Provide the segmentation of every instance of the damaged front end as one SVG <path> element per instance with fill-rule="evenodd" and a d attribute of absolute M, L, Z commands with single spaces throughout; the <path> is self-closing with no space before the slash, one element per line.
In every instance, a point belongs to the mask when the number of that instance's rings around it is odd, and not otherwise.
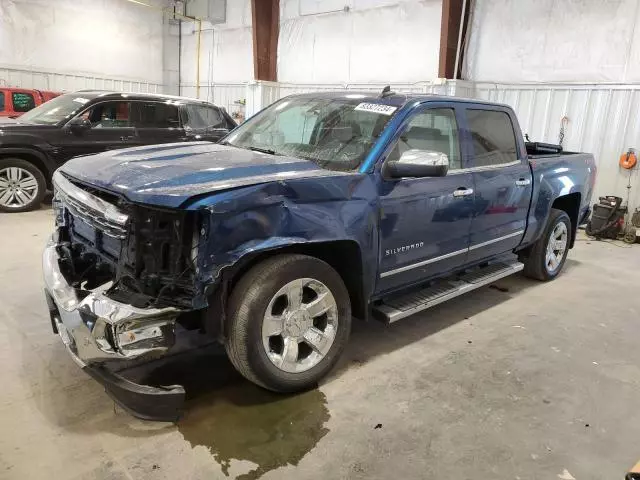
<path fill-rule="evenodd" d="M 181 413 L 185 392 L 182 386 L 154 387 L 135 384 L 106 368 L 105 364 L 112 360 L 123 362 L 164 355 L 176 342 L 176 323 L 193 320 L 193 312 L 206 306 L 204 287 L 198 279 L 198 257 L 201 226 L 196 212 L 161 210 L 132 204 L 112 195 L 77 184 L 58 172 L 54 175 L 56 230 L 43 254 L 43 270 L 46 287 L 45 291 L 54 331 L 59 334 L 75 361 L 91 375 L 103 384 L 113 399 L 135 415 L 142 418 L 175 421 Z"/>

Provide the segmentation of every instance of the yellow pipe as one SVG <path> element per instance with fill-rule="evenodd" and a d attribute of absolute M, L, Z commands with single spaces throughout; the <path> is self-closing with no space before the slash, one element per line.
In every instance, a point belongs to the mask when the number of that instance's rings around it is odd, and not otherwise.
<path fill-rule="evenodd" d="M 171 15 L 187 20 L 197 22 L 198 24 L 198 31 L 196 53 L 196 97 L 199 98 L 200 94 L 200 63 L 201 41 L 202 23 L 202 19 L 194 16 L 187 16 L 170 10 Z M 139 0 L 127 0 L 127 1 L 150 8 L 160 10 L 164 13 L 174 7 L 159 7 L 145 3 Z"/>
<path fill-rule="evenodd" d="M 200 59 L 201 43 L 202 21 L 201 19 L 197 19 L 198 23 L 198 30 L 196 54 L 197 55 L 196 70 L 196 98 L 200 99 Z"/>

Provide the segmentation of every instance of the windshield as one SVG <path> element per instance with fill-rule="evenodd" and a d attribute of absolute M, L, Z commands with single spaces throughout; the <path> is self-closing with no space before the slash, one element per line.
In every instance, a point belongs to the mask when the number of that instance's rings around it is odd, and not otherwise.
<path fill-rule="evenodd" d="M 18 121 L 22 123 L 47 124 L 51 125 L 56 124 L 64 120 L 69 119 L 79 111 L 90 99 L 82 97 L 82 93 L 72 93 L 59 96 L 23 114 Z"/>
<path fill-rule="evenodd" d="M 302 97 L 286 98 L 274 104 L 258 115 L 250 119 L 231 133 L 223 143 L 243 148 L 252 149 L 276 155 L 284 155 L 308 159 L 327 169 L 345 171 L 354 170 L 360 165 L 390 119 L 397 109 L 391 106 L 380 103 L 362 102 L 363 95 L 354 95 L 349 98 L 314 98 Z"/>

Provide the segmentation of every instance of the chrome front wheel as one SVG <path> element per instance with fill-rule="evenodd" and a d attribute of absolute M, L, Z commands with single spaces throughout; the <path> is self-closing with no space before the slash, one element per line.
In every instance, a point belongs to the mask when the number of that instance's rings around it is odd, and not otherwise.
<path fill-rule="evenodd" d="M 0 168 L 0 206 L 10 209 L 21 209 L 31 204 L 38 197 L 39 189 L 38 181 L 32 173 L 26 169 L 12 166 L 8 167 Z"/>
<path fill-rule="evenodd" d="M 334 342 L 338 326 L 338 308 L 335 298 L 325 284 L 312 278 L 300 278 L 292 281 L 283 286 L 273 297 L 267 306 L 262 325 L 262 334 L 263 346 L 270 361 L 282 371 L 290 373 L 299 373 L 310 369 L 319 364 L 326 356 Z"/>
<path fill-rule="evenodd" d="M 265 259 L 246 272 L 235 286 L 229 299 L 227 333 L 225 345 L 229 358 L 238 371 L 249 380 L 270 390 L 281 392 L 303 391 L 316 385 L 336 364 L 347 343 L 351 328 L 351 305 L 349 293 L 342 278 L 331 265 L 315 257 L 298 254 L 281 254 Z"/>

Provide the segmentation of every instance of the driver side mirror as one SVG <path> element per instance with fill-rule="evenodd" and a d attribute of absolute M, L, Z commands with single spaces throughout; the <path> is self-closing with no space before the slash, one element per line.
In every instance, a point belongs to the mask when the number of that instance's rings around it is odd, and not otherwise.
<path fill-rule="evenodd" d="M 449 164 L 449 160 L 447 155 L 443 152 L 415 149 L 411 149 L 402 153 L 399 159 L 386 162 L 385 167 L 385 173 L 394 178 L 405 177 L 438 177 L 447 175 Z"/>
<path fill-rule="evenodd" d="M 71 132 L 76 133 L 80 133 L 91 128 L 91 122 L 88 120 L 80 117 L 76 117 L 69 121 L 66 126 Z"/>

